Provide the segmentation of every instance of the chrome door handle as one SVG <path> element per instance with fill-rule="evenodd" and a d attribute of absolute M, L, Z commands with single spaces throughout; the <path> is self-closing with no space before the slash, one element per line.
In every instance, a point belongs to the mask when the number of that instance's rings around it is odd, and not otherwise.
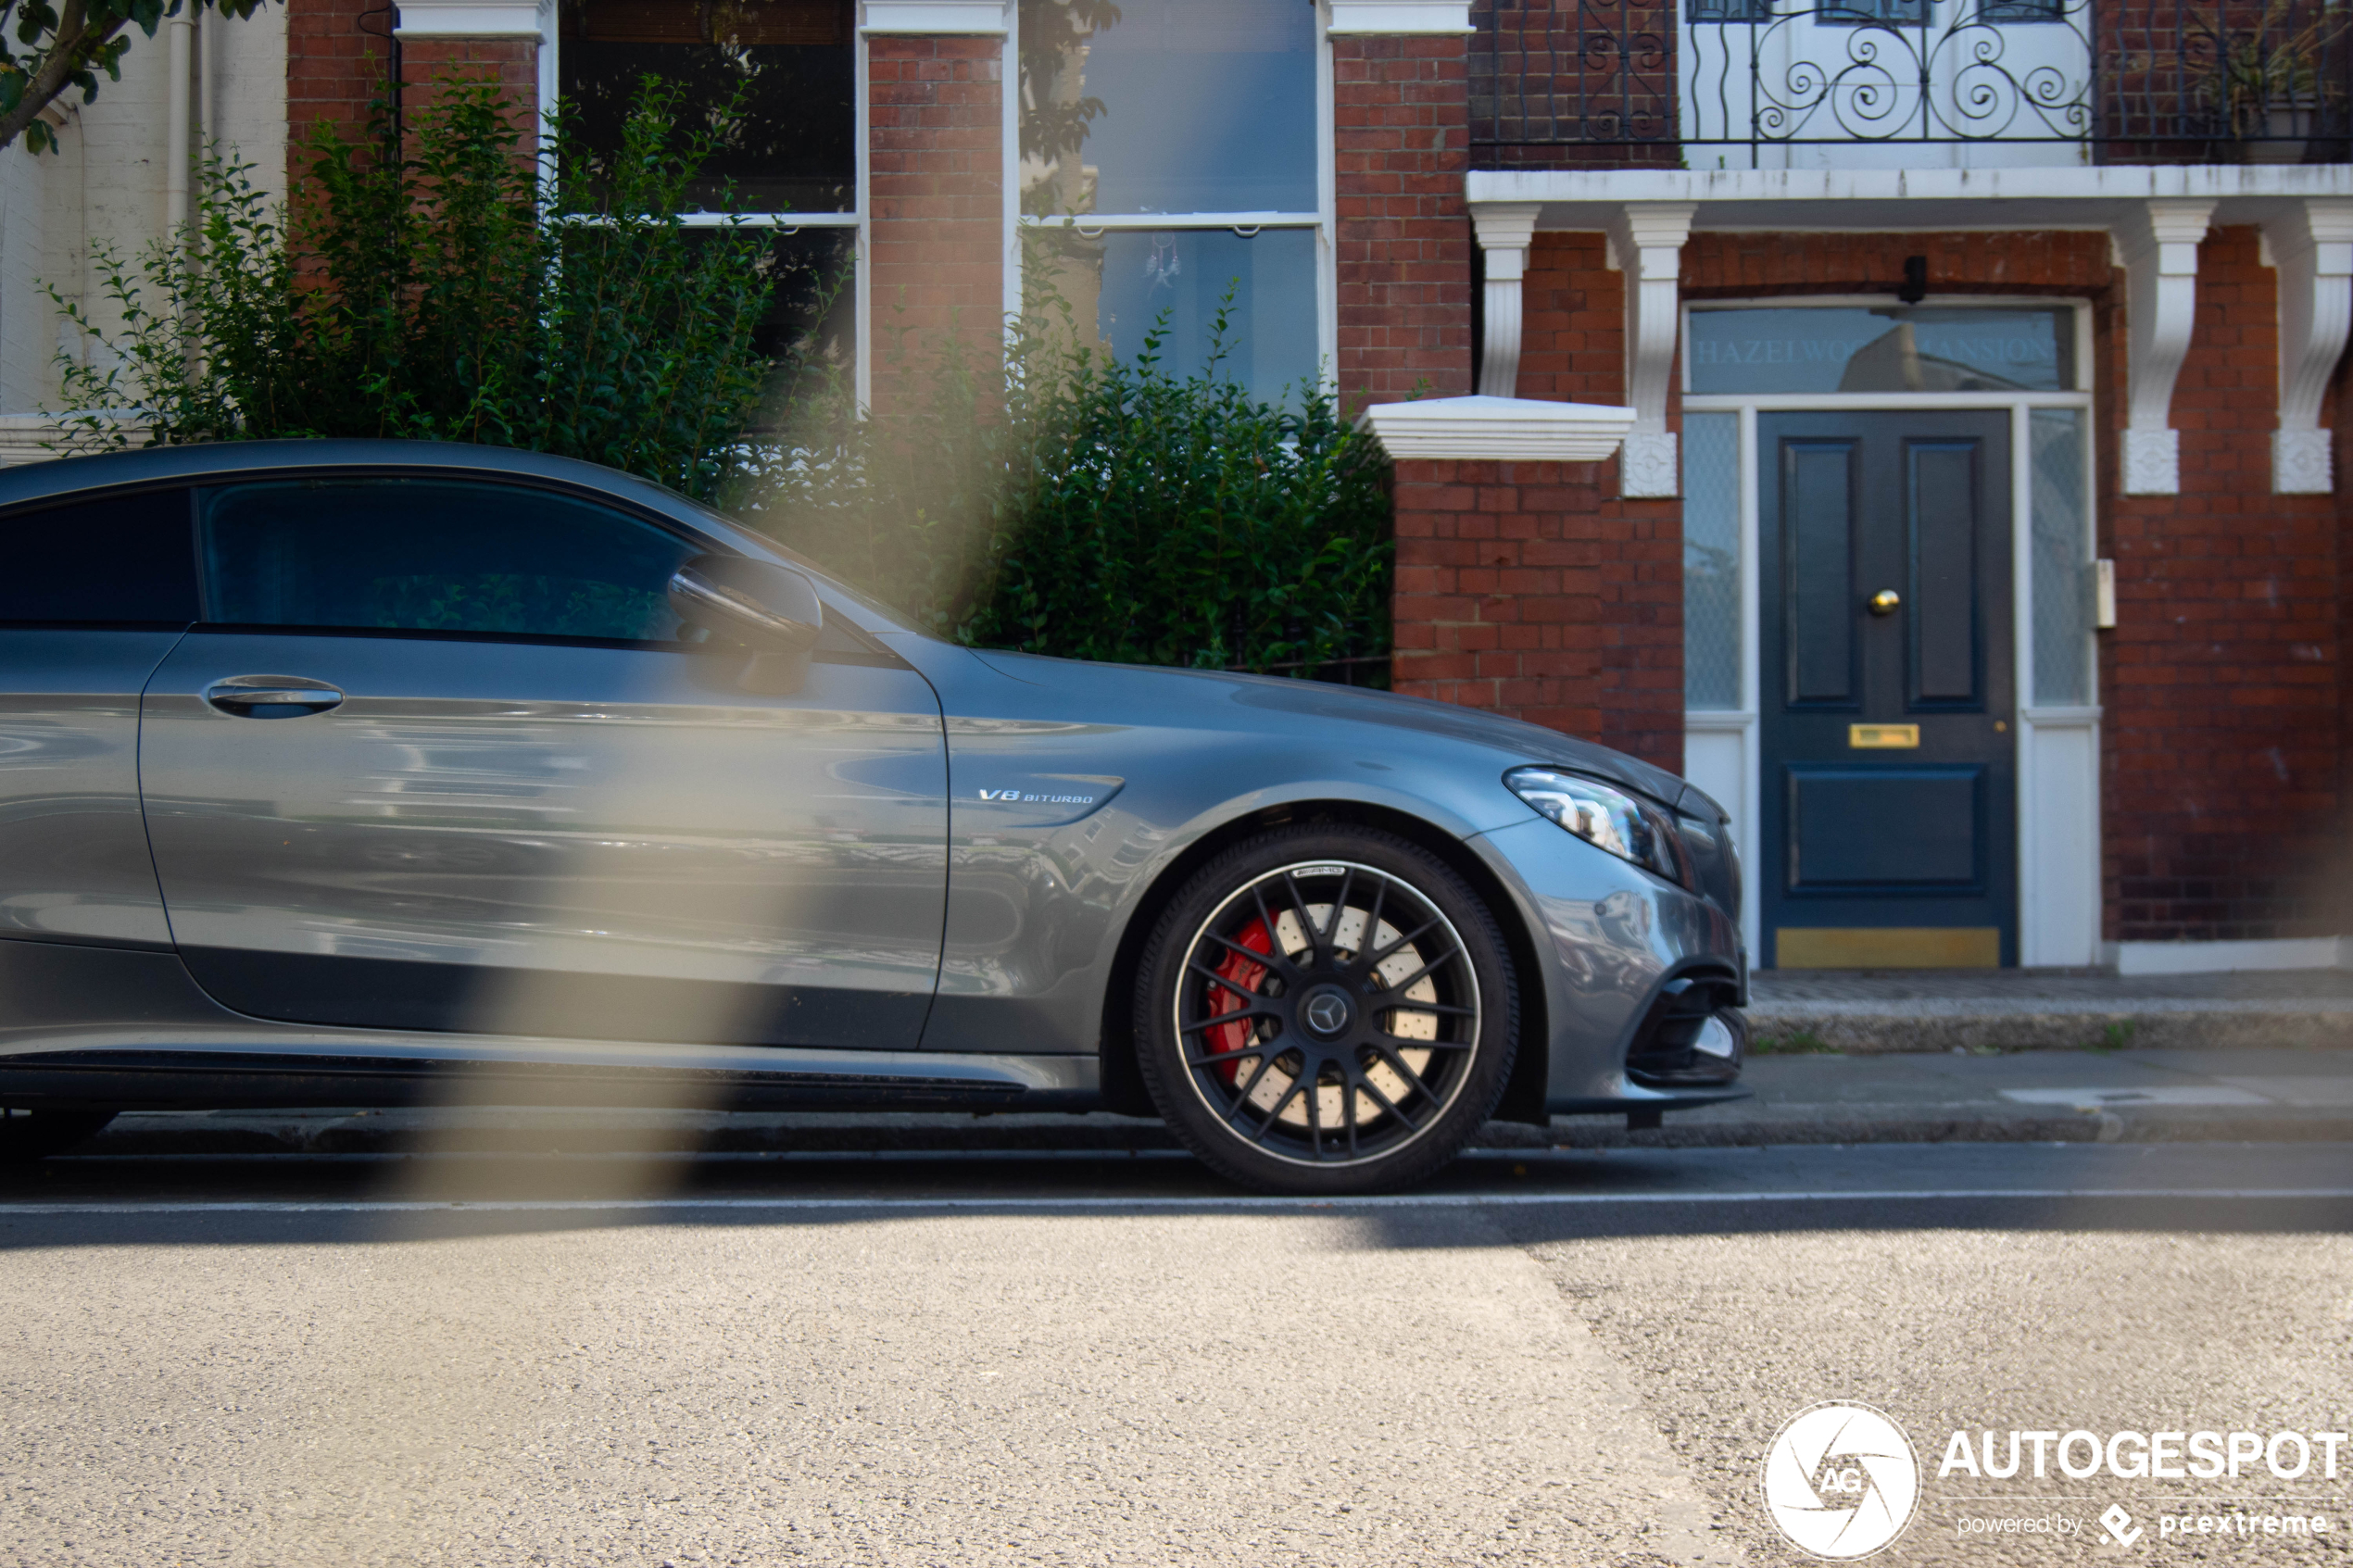
<path fill-rule="evenodd" d="M 301 677 L 269 675 L 248 675 L 217 681 L 205 691 L 206 700 L 216 709 L 234 716 L 263 719 L 296 717 L 330 710 L 345 700 L 343 692 L 324 683 Z"/>

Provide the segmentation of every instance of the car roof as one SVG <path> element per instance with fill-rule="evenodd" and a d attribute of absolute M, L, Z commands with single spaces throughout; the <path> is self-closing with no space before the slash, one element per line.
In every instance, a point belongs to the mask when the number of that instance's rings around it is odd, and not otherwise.
<path fill-rule="evenodd" d="M 459 470 L 558 481 L 607 491 L 689 517 L 700 511 L 672 491 L 620 470 L 589 462 L 516 448 L 443 442 L 341 438 L 204 443 L 132 449 L 30 463 L 0 470 L 0 508 L 125 484 L 173 480 L 205 480 L 306 468 Z"/>
<path fill-rule="evenodd" d="M 220 482 L 312 469 L 327 471 L 409 470 L 539 480 L 580 487 L 651 509 L 744 553 L 783 560 L 810 573 L 819 583 L 896 630 L 925 636 L 904 613 L 855 589 L 788 546 L 660 484 L 601 464 L 512 447 L 432 441 L 324 438 L 186 444 L 70 457 L 0 469 L 0 510 L 121 486 L 145 483 Z"/>

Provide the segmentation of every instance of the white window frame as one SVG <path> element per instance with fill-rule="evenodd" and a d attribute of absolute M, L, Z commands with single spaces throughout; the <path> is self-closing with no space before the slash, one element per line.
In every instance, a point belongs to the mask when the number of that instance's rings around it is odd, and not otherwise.
<path fill-rule="evenodd" d="M 682 228 L 714 229 L 731 226 L 778 230 L 788 235 L 809 229 L 855 230 L 851 258 L 854 316 L 855 395 L 862 408 L 869 400 L 870 338 L 866 258 L 870 249 L 867 136 L 869 102 L 867 41 L 863 29 L 854 30 L 853 69 L 853 207 L 846 212 L 745 211 L 730 213 L 699 210 L 678 215 Z M 554 180 L 553 145 L 546 118 L 559 99 L 562 76 L 560 56 L 561 0 L 548 0 L 538 57 L 542 163 L 550 181 Z"/>
<path fill-rule="evenodd" d="M 1763 954 L 1761 878 L 1774 873 L 1761 862 L 1761 605 L 1757 569 L 1760 517 L 1758 415 L 1781 411 L 1997 410 L 2009 416 L 2011 453 L 2012 624 L 2016 697 L 2019 961 L 2021 966 L 2090 966 L 2100 955 L 2100 721 L 2096 659 L 2087 648 L 2090 690 L 2082 706 L 2046 709 L 2033 705 L 2034 682 L 2031 411 L 2037 408 L 2080 408 L 2084 423 L 2082 560 L 2095 557 L 2098 433 L 2094 415 L 2092 314 L 2080 297 L 1928 295 L 1923 307 L 2000 309 L 2060 307 L 2070 312 L 2074 345 L 2073 390 L 2026 393 L 1696 394 L 1690 391 L 1690 317 L 1710 309 L 1888 307 L 1892 296 L 1882 294 L 1685 302 L 1678 358 L 1684 413 L 1732 413 L 1739 419 L 1739 519 L 1742 691 L 1737 709 L 1686 709 L 1686 773 L 1732 810 L 1735 843 L 1752 872 L 1752 893 L 1743 912 L 1743 937 L 1752 955 Z"/>
<path fill-rule="evenodd" d="M 1026 229 L 1070 228 L 1089 239 L 1105 232 L 1147 230 L 1209 232 L 1225 229 L 1248 237 L 1268 229 L 1313 231 L 1315 236 L 1318 369 L 1316 383 L 1327 395 L 1339 395 L 1337 363 L 1336 165 L 1332 51 L 1329 39 L 1330 0 L 1315 0 L 1316 209 L 1311 212 L 1256 211 L 1091 216 L 1033 216 L 1021 212 L 1020 157 L 1019 0 L 1006 0 L 1007 28 L 1003 56 L 1003 207 L 1006 236 L 1003 308 L 1009 327 L 1018 320 L 1023 299 L 1022 232 Z"/>

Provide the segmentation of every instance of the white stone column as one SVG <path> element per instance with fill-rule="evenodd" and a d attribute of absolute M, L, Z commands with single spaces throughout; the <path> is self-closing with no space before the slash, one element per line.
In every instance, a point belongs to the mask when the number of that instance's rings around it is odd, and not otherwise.
<path fill-rule="evenodd" d="M 2179 437 L 2170 426 L 2170 404 L 2175 382 L 2188 348 L 2195 318 L 2197 248 L 2206 234 L 2214 202 L 2207 200 L 2154 200 L 2142 203 L 2113 232 L 2128 277 L 2129 362 L 2126 370 L 2128 426 L 2122 434 L 2121 489 L 2126 495 L 2175 495 L 2180 491 Z"/>
<path fill-rule="evenodd" d="M 1526 262 L 1541 205 L 1530 203 L 1473 204 L 1471 213 L 1484 267 L 1483 325 L 1478 392 L 1484 396 L 1515 398 L 1523 336 L 1523 291 Z"/>
<path fill-rule="evenodd" d="M 1608 233 L 1613 262 L 1626 277 L 1627 400 L 1636 410 L 1635 425 L 1625 440 L 1620 489 L 1623 496 L 1672 497 L 1681 494 L 1677 437 L 1666 428 L 1680 314 L 1680 252 L 1689 234 L 1695 206 L 1678 203 L 1629 203 L 1613 215 Z"/>
<path fill-rule="evenodd" d="M 2319 423 L 2326 385 L 2353 328 L 2353 200 L 2307 198 L 2264 224 L 2264 238 L 2277 278 L 2279 356 L 2278 430 L 2272 435 L 2272 488 L 2279 494 L 2328 494 L 2334 492 L 2332 433 Z"/>

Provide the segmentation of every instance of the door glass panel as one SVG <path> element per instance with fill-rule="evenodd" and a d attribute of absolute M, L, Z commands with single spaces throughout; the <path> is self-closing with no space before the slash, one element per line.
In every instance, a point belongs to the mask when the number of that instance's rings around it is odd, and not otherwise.
<path fill-rule="evenodd" d="M 84 625 L 184 626 L 197 618 L 197 599 L 187 490 L 177 488 L 96 498 L 13 514 L 0 522 L 0 622 L 67 622 Z"/>
<path fill-rule="evenodd" d="M 675 640 L 681 621 L 667 603 L 667 580 L 697 547 L 682 537 L 601 507 L 555 493 L 492 483 L 390 478 L 259 483 L 205 491 L 198 506 L 209 621 L 234 625 L 389 629 L 633 641 Z"/>
<path fill-rule="evenodd" d="M 1977 701 L 1975 537 L 1978 515 L 1976 444 L 1972 442 L 1939 443 L 1908 443 L 1911 515 L 1909 609 L 1911 682 L 1908 696 L 1912 706 L 1973 706 Z"/>
<path fill-rule="evenodd" d="M 1887 306 L 1693 309 L 1688 318 L 1689 391 L 1699 394 L 2044 391 L 2074 388 L 2072 317 L 2067 307 L 1986 308 Z"/>
<path fill-rule="evenodd" d="M 1685 660 L 1687 709 L 1698 710 L 1738 709 L 1743 689 L 1741 604 L 1739 416 L 1729 413 L 1686 414 L 1683 432 L 1684 508 Z"/>
<path fill-rule="evenodd" d="M 1796 704 L 1849 704 L 1854 698 L 1852 540 L 1853 443 L 1845 441 L 1792 441 L 1784 447 L 1784 560 L 1790 703 Z"/>
<path fill-rule="evenodd" d="M 2084 501 L 2083 412 L 2077 409 L 2034 409 L 2029 418 L 2032 572 L 2033 701 L 2040 706 L 2080 706 L 2091 701 L 2089 539 Z"/>

